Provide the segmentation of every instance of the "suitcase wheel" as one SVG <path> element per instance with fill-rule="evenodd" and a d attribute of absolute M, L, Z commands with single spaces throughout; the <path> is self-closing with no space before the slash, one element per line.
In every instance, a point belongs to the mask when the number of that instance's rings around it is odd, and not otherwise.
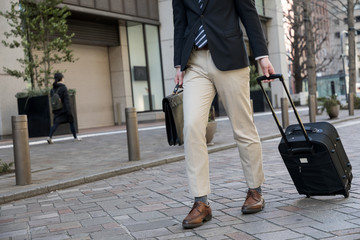
<path fill-rule="evenodd" d="M 306 198 L 310 198 L 310 195 L 308 194 L 306 194 Z"/>

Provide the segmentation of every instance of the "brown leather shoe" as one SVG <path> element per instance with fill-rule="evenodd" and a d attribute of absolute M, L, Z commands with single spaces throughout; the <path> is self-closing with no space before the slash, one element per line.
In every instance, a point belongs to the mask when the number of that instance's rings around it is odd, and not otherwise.
<path fill-rule="evenodd" d="M 191 210 L 182 223 L 183 228 L 188 229 L 197 227 L 201 226 L 205 222 L 211 220 L 212 216 L 212 214 L 210 206 L 200 201 L 196 201 L 198 202 L 195 202 Z"/>
<path fill-rule="evenodd" d="M 247 193 L 246 199 L 242 207 L 242 213 L 245 214 L 255 213 L 261 211 L 265 206 L 265 202 L 263 196 L 257 191 L 253 189 L 249 189 Z"/>

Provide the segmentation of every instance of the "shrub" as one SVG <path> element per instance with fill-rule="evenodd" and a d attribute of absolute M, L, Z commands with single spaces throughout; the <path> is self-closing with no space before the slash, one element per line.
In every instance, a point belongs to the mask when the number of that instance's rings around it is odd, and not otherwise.
<path fill-rule="evenodd" d="M 9 173 L 14 171 L 11 169 L 14 164 L 13 162 L 9 163 L 1 162 L 1 158 L 0 161 L 0 174 Z"/>
<path fill-rule="evenodd" d="M 327 112 L 329 114 L 331 107 L 334 106 L 340 105 L 340 101 L 338 100 L 337 99 L 336 95 L 332 95 L 331 97 L 326 99 L 325 101 L 324 99 L 324 103 L 323 105 Z"/>
<path fill-rule="evenodd" d="M 356 109 L 360 109 L 360 97 L 356 97 L 354 100 L 354 108 Z"/>

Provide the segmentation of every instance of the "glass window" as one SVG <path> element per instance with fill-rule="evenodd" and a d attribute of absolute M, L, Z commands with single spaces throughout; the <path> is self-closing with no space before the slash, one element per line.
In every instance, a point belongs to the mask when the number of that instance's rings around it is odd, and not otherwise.
<path fill-rule="evenodd" d="M 157 110 L 162 109 L 162 100 L 164 96 L 163 93 L 163 82 L 161 64 L 160 49 L 159 40 L 158 27 L 151 25 L 145 25 L 146 41 L 146 45 L 148 60 L 148 65 L 151 95 L 152 109 Z"/>
<path fill-rule="evenodd" d="M 144 111 L 161 110 L 162 108 L 162 100 L 164 96 L 163 80 L 162 75 L 162 67 L 161 63 L 159 42 L 158 27 L 151 25 L 145 25 L 141 23 L 127 22 L 128 43 L 130 63 L 133 96 L 134 106 L 138 112 Z"/>
<path fill-rule="evenodd" d="M 259 15 L 265 15 L 264 10 L 264 1 L 262 0 L 255 0 L 255 5 Z"/>

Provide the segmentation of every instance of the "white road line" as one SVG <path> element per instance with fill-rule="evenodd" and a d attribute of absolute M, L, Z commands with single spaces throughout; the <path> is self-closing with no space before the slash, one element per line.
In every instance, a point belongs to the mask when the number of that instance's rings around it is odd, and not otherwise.
<path fill-rule="evenodd" d="M 111 135 L 118 134 L 122 134 L 128 132 L 125 130 L 122 130 L 118 131 L 113 131 L 109 132 L 95 133 L 89 134 L 77 135 L 81 138 L 87 138 L 101 136 Z M 139 128 L 138 131 L 147 131 L 160 129 L 164 129 L 166 127 L 164 126 L 155 126 L 157 127 L 153 127 Z M 29 142 L 30 147 L 31 146 L 44 144 L 46 143 L 47 145 L 47 141 L 45 140 L 37 140 L 39 141 L 35 141 Z M 58 142 L 71 140 L 73 139 L 72 135 L 71 137 L 65 137 L 57 138 L 53 139 L 53 142 Z M 9 145 L 0 146 L 0 149 L 5 149 L 12 148 L 13 146 L 13 144 L 9 144 Z"/>
<path fill-rule="evenodd" d="M 106 132 L 87 134 L 79 135 L 80 138 L 87 138 L 101 136 L 111 135 L 118 134 L 122 134 L 126 133 L 126 130 L 119 130 L 121 131 L 116 131 Z M 161 126 L 151 127 L 139 128 L 138 132 L 139 131 L 147 131 L 160 129 L 164 129 L 166 127 L 163 125 Z M 31 146 L 39 145 L 43 144 L 45 144 L 48 142 L 45 140 L 39 140 L 37 141 L 33 141 L 28 144 Z M 71 137 L 65 137 L 57 138 L 53 139 L 53 142 L 58 142 L 71 140 L 73 139 L 72 135 Z M 256 113 L 255 112 L 254 117 L 259 116 L 264 116 L 273 114 L 270 112 L 265 112 L 263 113 Z M 4 149 L 13 148 L 13 144 L 8 144 L 10 145 L 6 145 L 0 146 L 0 149 Z M 230 119 L 227 117 L 221 117 L 216 119 L 216 121 L 226 121 Z M 296 110 L 299 112 L 304 111 L 308 111 L 308 108 L 301 108 Z M 276 114 L 281 114 L 281 111 L 276 111 Z M 269 141 L 273 141 L 277 139 L 272 139 L 270 140 L 266 140 Z M 292 108 L 289 112 L 293 112 Z"/>
<path fill-rule="evenodd" d="M 356 121 L 354 121 L 339 123 L 337 126 L 336 124 L 336 129 L 343 128 L 343 127 L 347 127 L 355 125 L 360 124 L 360 120 Z M 280 141 L 281 139 L 281 137 L 276 138 L 272 139 L 271 139 L 263 141 L 263 142 L 267 142 Z"/>

